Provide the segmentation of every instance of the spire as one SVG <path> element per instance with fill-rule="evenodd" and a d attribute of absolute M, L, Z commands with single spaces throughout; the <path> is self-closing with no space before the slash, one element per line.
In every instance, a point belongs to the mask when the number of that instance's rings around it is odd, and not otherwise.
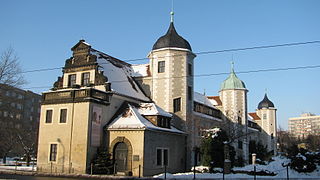
<path fill-rule="evenodd" d="M 265 93 L 265 95 L 263 99 L 258 105 L 258 109 L 262 109 L 265 108 L 269 109 L 270 107 L 274 108 L 274 106 L 273 102 L 270 101 L 267 96 L 267 93 Z"/>
<path fill-rule="evenodd" d="M 235 75 L 234 70 L 234 62 L 235 61 L 231 61 L 231 73 L 234 73 Z M 233 58 L 231 59 L 233 60 Z"/>
<path fill-rule="evenodd" d="M 171 21 L 169 22 L 173 23 L 174 21 L 174 1 L 172 0 L 172 5 L 170 14 L 171 18 Z"/>
<path fill-rule="evenodd" d="M 220 90 L 231 89 L 246 89 L 245 85 L 236 75 L 234 71 L 234 63 L 235 62 L 231 61 L 231 71 L 229 76 L 222 84 Z"/>

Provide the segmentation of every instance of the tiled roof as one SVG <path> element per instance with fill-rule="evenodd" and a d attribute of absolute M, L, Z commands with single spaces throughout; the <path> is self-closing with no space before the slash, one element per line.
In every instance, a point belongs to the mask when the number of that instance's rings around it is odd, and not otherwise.
<path fill-rule="evenodd" d="M 216 105 L 221 106 L 222 104 L 222 102 L 219 96 L 208 96 L 207 98 L 211 100 L 214 100 L 216 103 Z"/>
<path fill-rule="evenodd" d="M 261 118 L 257 115 L 258 114 L 254 112 L 252 113 L 248 113 L 253 119 L 254 120 L 261 120 Z"/>

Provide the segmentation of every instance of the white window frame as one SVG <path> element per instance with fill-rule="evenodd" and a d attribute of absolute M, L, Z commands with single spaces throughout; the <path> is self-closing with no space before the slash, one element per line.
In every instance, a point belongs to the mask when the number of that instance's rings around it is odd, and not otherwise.
<path fill-rule="evenodd" d="M 58 119 L 59 117 L 58 124 L 67 124 L 68 122 L 68 108 L 66 107 L 62 107 L 60 108 L 59 109 L 59 114 Z M 66 122 L 65 123 L 61 123 L 60 121 L 61 115 L 61 111 L 62 109 L 66 109 L 67 110 L 66 117 Z"/>
<path fill-rule="evenodd" d="M 45 109 L 44 115 L 45 113 L 44 120 L 44 124 L 48 125 L 53 124 L 54 116 L 54 109 L 52 108 L 49 108 Z M 46 121 L 47 117 L 47 112 L 48 110 L 52 110 L 52 118 L 51 123 L 47 123 Z"/>
<path fill-rule="evenodd" d="M 49 142 L 48 151 L 48 162 L 57 164 L 58 163 L 59 151 L 58 152 L 59 148 L 59 143 L 57 142 Z M 52 144 L 56 144 L 57 146 L 56 154 L 56 158 L 55 161 L 51 161 L 50 159 L 51 155 L 51 146 Z"/>
<path fill-rule="evenodd" d="M 169 155 L 170 153 L 169 148 L 157 147 L 156 150 L 156 162 L 155 160 L 156 166 L 160 167 L 164 167 L 165 166 L 164 161 L 165 160 L 164 157 L 164 150 L 167 150 L 167 164 L 166 166 L 168 167 L 170 163 L 170 155 Z M 162 164 L 158 165 L 158 150 L 162 151 L 161 152 L 161 163 Z"/>

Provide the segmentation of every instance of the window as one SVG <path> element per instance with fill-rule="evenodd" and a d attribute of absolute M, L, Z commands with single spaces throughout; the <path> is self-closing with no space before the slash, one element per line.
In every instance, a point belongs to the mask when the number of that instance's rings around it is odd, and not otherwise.
<path fill-rule="evenodd" d="M 4 111 L 3 114 L 4 117 L 7 117 L 8 116 L 8 112 L 6 111 Z"/>
<path fill-rule="evenodd" d="M 168 149 L 160 148 L 158 148 L 157 151 L 157 166 L 168 166 L 169 155 L 168 154 Z"/>
<path fill-rule="evenodd" d="M 52 161 L 56 161 L 57 151 L 57 144 L 50 144 L 50 159 L 48 160 Z"/>
<path fill-rule="evenodd" d="M 192 76 L 192 64 L 188 64 L 188 75 L 191 76 Z"/>
<path fill-rule="evenodd" d="M 267 114 L 263 114 L 263 118 L 264 120 L 267 119 Z"/>
<path fill-rule="evenodd" d="M 44 122 L 48 123 L 52 123 L 52 116 L 53 110 L 47 110 L 46 113 L 46 121 Z"/>
<path fill-rule="evenodd" d="M 67 117 L 67 109 L 61 109 L 60 112 L 60 123 L 66 123 Z"/>
<path fill-rule="evenodd" d="M 6 96 L 10 96 L 10 91 L 6 91 Z"/>
<path fill-rule="evenodd" d="M 181 98 L 177 98 L 173 100 L 173 107 L 174 105 L 173 109 L 174 107 L 174 112 L 177 112 L 181 110 Z"/>
<path fill-rule="evenodd" d="M 241 149 L 243 148 L 243 144 L 242 141 L 238 140 L 238 148 Z"/>
<path fill-rule="evenodd" d="M 165 72 L 165 61 L 159 61 L 158 64 L 158 73 L 162 73 Z"/>
<path fill-rule="evenodd" d="M 192 87 L 188 86 L 188 99 L 191 100 L 192 100 Z"/>
<path fill-rule="evenodd" d="M 18 94 L 18 99 L 23 99 L 23 96 L 20 94 Z"/>
<path fill-rule="evenodd" d="M 86 73 L 82 73 L 82 80 L 81 84 L 85 86 L 88 85 L 89 85 L 90 81 L 90 73 L 88 72 Z"/>
<path fill-rule="evenodd" d="M 76 83 L 76 74 L 71 74 L 70 76 L 69 74 L 68 85 L 70 87 L 71 87 L 75 85 Z"/>

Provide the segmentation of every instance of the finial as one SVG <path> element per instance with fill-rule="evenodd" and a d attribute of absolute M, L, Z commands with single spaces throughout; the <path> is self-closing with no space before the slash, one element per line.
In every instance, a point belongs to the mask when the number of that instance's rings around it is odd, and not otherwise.
<path fill-rule="evenodd" d="M 265 94 L 267 94 L 267 88 L 265 88 Z"/>
<path fill-rule="evenodd" d="M 206 89 L 204 89 L 204 91 L 203 95 L 206 96 Z"/>
<path fill-rule="evenodd" d="M 171 22 L 173 23 L 174 19 L 174 1 L 172 0 L 172 5 L 170 14 L 171 18 Z"/>
<path fill-rule="evenodd" d="M 231 61 L 231 71 L 234 72 L 234 61 Z"/>

